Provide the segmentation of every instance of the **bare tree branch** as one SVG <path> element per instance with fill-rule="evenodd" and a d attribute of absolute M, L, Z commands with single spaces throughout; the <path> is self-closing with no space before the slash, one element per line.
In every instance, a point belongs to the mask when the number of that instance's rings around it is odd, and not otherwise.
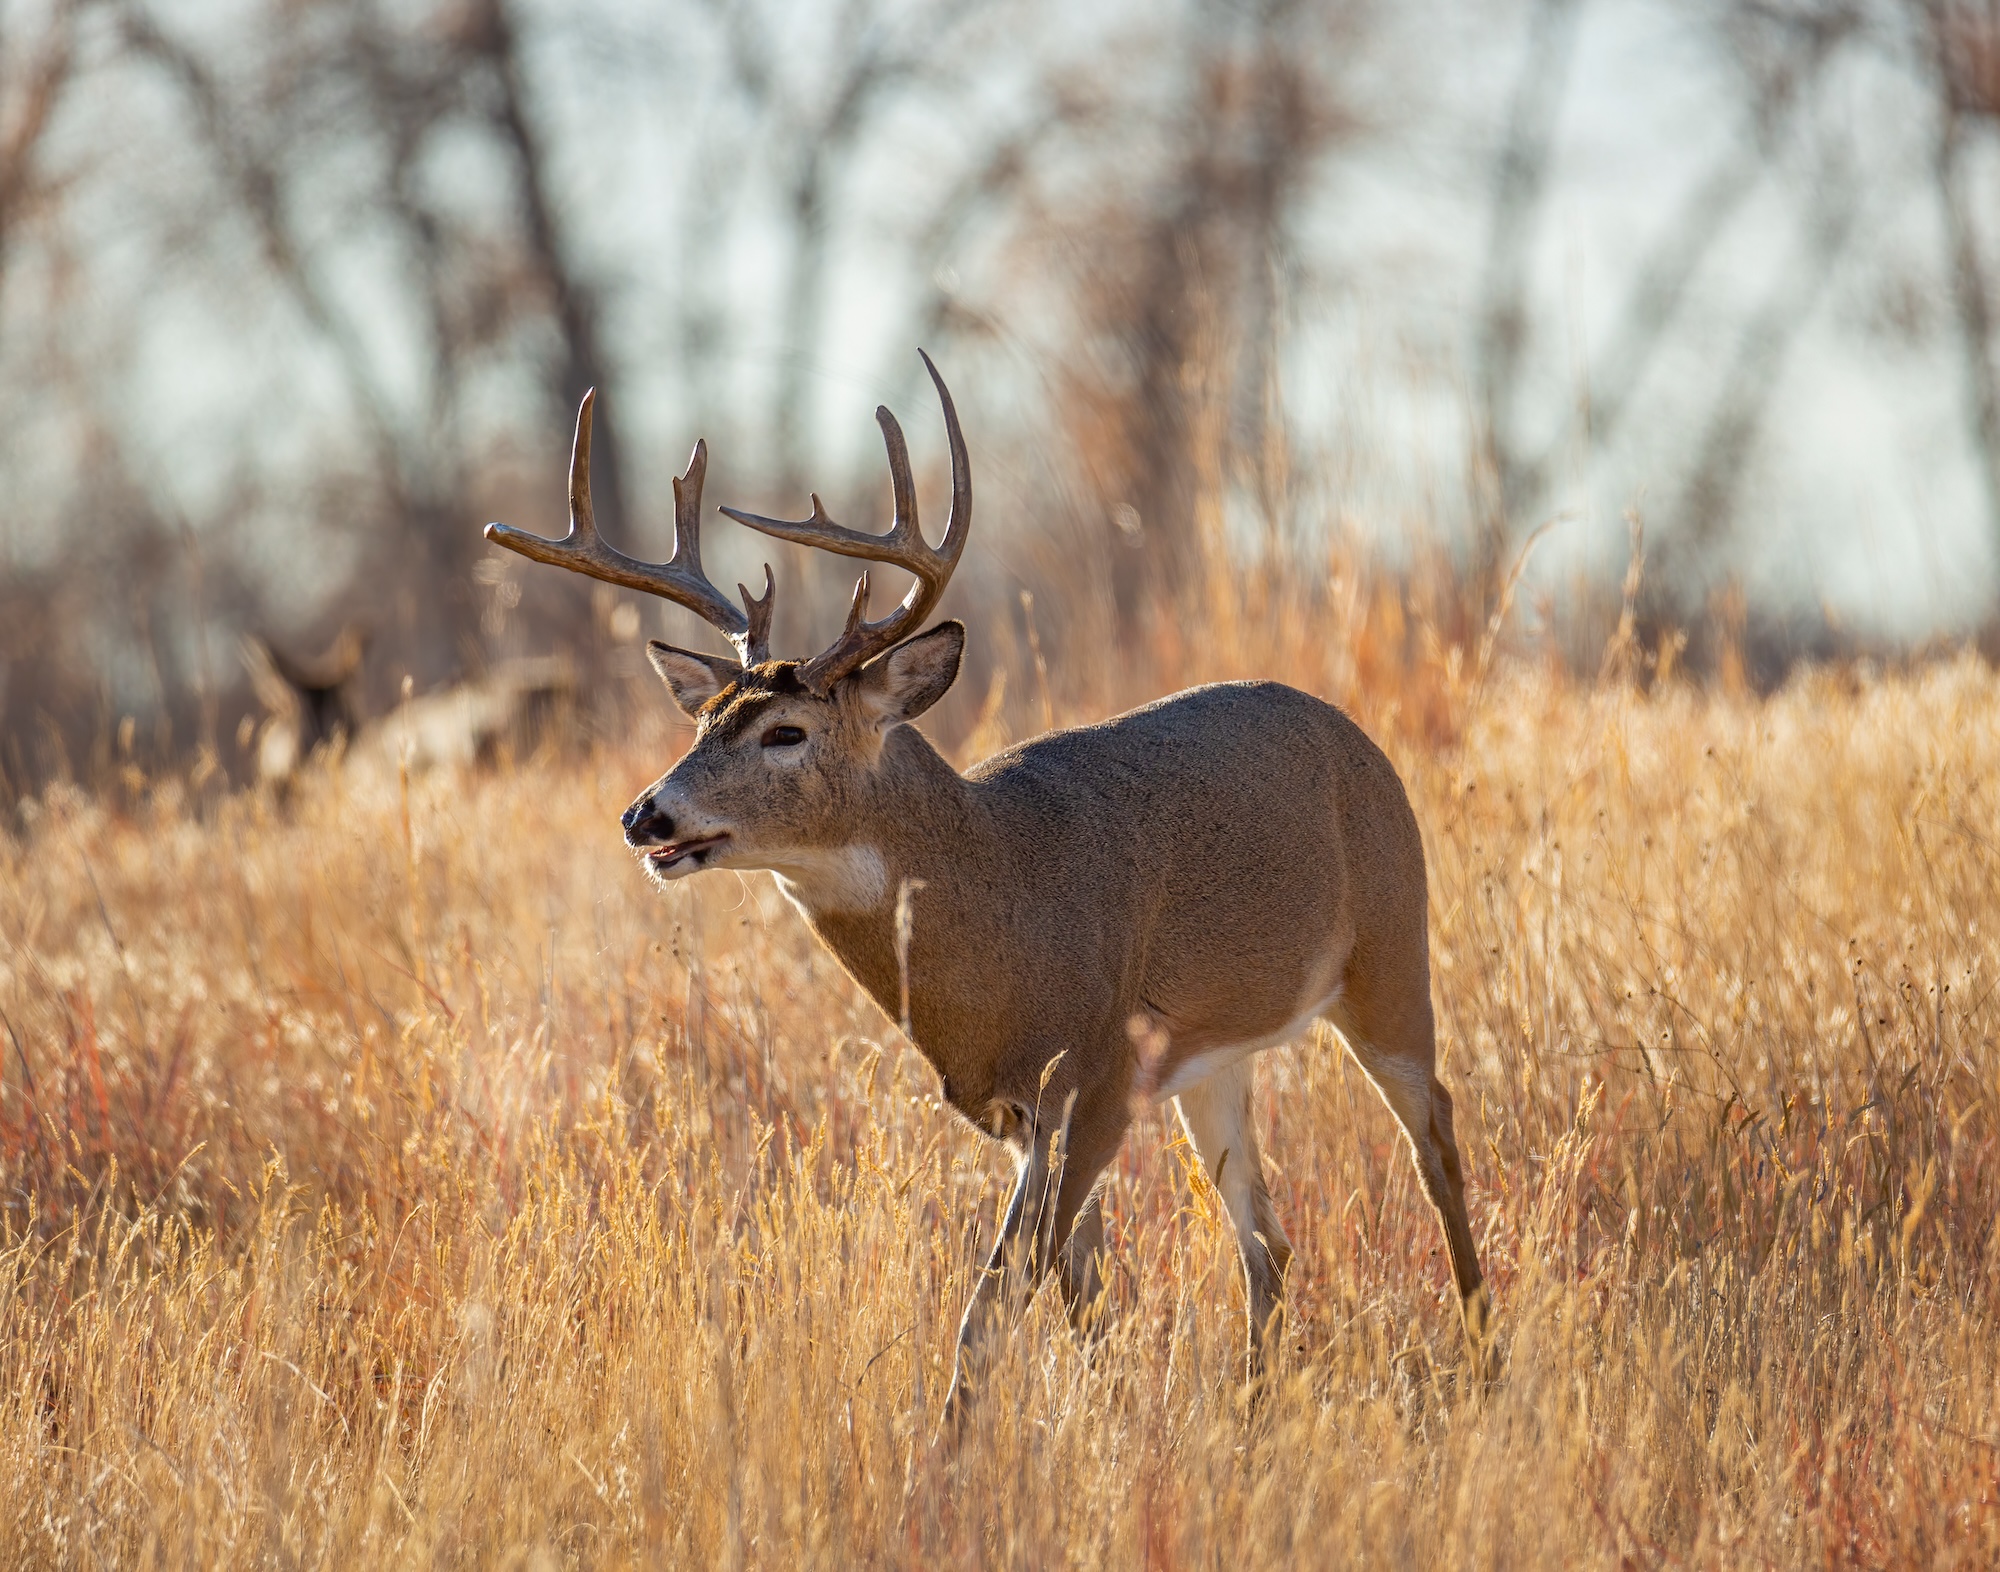
<path fill-rule="evenodd" d="M 1742 484 L 1791 349 L 1821 299 L 1854 231 L 1857 203 L 1853 184 L 1843 169 L 1822 169 L 1815 186 L 1815 201 L 1794 256 L 1740 338 L 1726 379 L 1713 407 L 1681 501 L 1681 530 L 1662 544 L 1663 579 L 1684 593 L 1699 593 L 1707 576 L 1700 563 L 1735 519 Z"/>
<path fill-rule="evenodd" d="M 1771 70 L 1752 109 L 1752 131 L 1747 141 L 1733 141 L 1687 195 L 1630 284 L 1606 349 L 1592 360 L 1588 415 L 1590 440 L 1600 448 L 1613 442 L 1677 317 L 1692 280 L 1765 175 L 1784 144 L 1787 131 L 1808 101 L 1837 45 L 1850 29 L 1844 24 L 1808 26 L 1803 47 Z M 1517 486 L 1522 505 L 1532 513 L 1544 497 L 1561 448 L 1558 439 L 1531 458 L 1517 456 Z"/>
<path fill-rule="evenodd" d="M 63 94 L 76 72 L 77 20 L 82 7 L 78 0 L 59 0 L 41 37 L 34 41 L 22 80 L 4 95 L 12 114 L 0 116 L 0 284 L 4 284 L 11 240 L 18 215 L 35 199 L 39 182 L 35 168 L 37 152 Z"/>
<path fill-rule="evenodd" d="M 400 506 L 408 507 L 407 466 L 394 407 L 355 326 L 339 308 L 297 236 L 284 199 L 282 175 L 274 160 L 242 129 L 238 112 L 228 103 L 224 89 L 199 56 L 156 24 L 139 0 L 119 0 L 125 39 L 137 54 L 156 63 L 180 87 L 193 113 L 196 127 L 217 162 L 222 178 L 253 227 L 267 263 L 307 321 L 335 350 L 378 459 L 382 476 Z"/>
<path fill-rule="evenodd" d="M 1495 490 L 1475 548 L 1479 581 L 1490 582 L 1498 571 L 1516 517 L 1524 505 L 1527 477 L 1517 456 L 1516 411 L 1528 334 L 1528 292 L 1535 223 L 1551 167 L 1555 133 L 1583 0 L 1535 0 L 1527 45 L 1507 114 L 1494 176 L 1492 208 L 1475 348 L 1483 428 L 1481 447 Z"/>
<path fill-rule="evenodd" d="M 479 0 L 479 25 L 470 33 L 494 71 L 501 90 L 493 121 L 517 163 L 518 190 L 531 255 L 546 284 L 565 350 L 559 381 L 561 404 L 565 412 L 577 406 L 588 389 L 608 382 L 611 372 L 603 353 L 600 332 L 602 305 L 597 289 L 585 278 L 563 233 L 554 193 L 549 150 L 528 108 L 520 35 L 506 0 Z M 617 415 L 599 402 L 594 441 L 599 470 L 596 504 L 600 522 L 622 539 L 627 521 L 625 475 Z"/>
<path fill-rule="evenodd" d="M 802 490 L 808 463 L 807 398 L 814 358 L 822 339 L 832 230 L 829 202 L 869 118 L 892 90 L 920 79 L 942 86 L 946 38 L 983 0 L 940 0 L 894 28 L 870 10 L 871 0 L 849 0 L 833 36 L 852 43 L 838 60 L 815 59 L 815 77 L 829 84 L 814 104 L 785 89 L 776 63 L 789 48 L 778 25 L 755 29 L 749 5 L 721 6 L 733 72 L 748 96 L 776 121 L 783 134 L 789 257 L 781 311 L 781 358 L 774 407 L 780 490 Z"/>
<path fill-rule="evenodd" d="M 1937 132 L 1931 170 L 1945 224 L 1948 252 L 1947 262 L 1973 447 L 1996 555 L 2000 557 L 2000 376 L 1996 376 L 1992 348 L 1993 310 L 1980 246 L 1966 164 L 1971 131 L 1980 115 L 1991 116 L 2000 108 L 1991 93 L 2000 76 L 2000 19 L 1973 6 L 1953 6 L 1941 0 L 1915 0 L 1918 19 L 1930 48 L 1936 95 Z"/>

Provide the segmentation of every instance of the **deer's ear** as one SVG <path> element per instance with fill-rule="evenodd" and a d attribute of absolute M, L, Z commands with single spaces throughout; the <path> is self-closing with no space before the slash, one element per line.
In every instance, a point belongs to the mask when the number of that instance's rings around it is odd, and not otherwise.
<path fill-rule="evenodd" d="M 664 681 L 678 707 L 691 717 L 726 686 L 740 677 L 742 668 L 734 660 L 684 650 L 653 639 L 647 646 L 648 660 Z"/>
<path fill-rule="evenodd" d="M 863 702 L 881 726 L 890 726 L 915 719 L 945 695 L 958 674 L 966 636 L 965 625 L 953 619 L 905 642 L 865 665 L 856 676 Z"/>

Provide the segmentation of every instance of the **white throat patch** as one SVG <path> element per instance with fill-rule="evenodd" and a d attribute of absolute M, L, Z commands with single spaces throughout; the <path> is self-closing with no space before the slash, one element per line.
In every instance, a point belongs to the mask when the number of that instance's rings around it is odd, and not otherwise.
<path fill-rule="evenodd" d="M 766 856 L 765 863 L 775 874 L 781 892 L 809 916 L 872 910 L 882 904 L 887 894 L 887 867 L 878 849 L 866 844 L 827 848 L 799 848 Z"/>

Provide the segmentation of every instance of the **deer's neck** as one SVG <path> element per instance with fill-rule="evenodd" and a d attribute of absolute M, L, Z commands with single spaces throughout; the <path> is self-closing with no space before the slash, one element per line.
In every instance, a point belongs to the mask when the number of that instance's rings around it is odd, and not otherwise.
<path fill-rule="evenodd" d="M 902 1020 L 905 960 L 934 948 L 925 935 L 944 923 L 956 924 L 968 885 L 976 885 L 989 837 L 970 786 L 913 728 L 900 727 L 885 739 L 883 758 L 866 811 L 856 816 L 856 837 L 843 846 L 816 851 L 800 859 L 799 866 L 776 869 L 782 888 L 840 962 L 892 1020 Z M 928 967 L 910 964 L 910 1014 L 920 1048 L 938 1062 L 937 1042 L 954 1036 L 953 1023 L 939 1017 Z M 899 956 L 897 935 L 899 902 L 908 900 L 909 951 Z"/>

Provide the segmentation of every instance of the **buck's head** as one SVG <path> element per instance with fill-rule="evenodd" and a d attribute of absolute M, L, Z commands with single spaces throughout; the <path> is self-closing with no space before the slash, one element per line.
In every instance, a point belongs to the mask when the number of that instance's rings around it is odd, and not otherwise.
<path fill-rule="evenodd" d="M 969 461 L 950 395 L 927 355 L 923 358 L 942 401 L 952 468 L 952 506 L 943 541 L 933 550 L 921 536 L 906 443 L 892 414 L 878 407 L 893 482 L 894 522 L 880 537 L 834 524 L 815 495 L 806 521 L 778 520 L 724 508 L 737 521 L 779 538 L 906 569 L 916 582 L 889 615 L 868 621 L 869 574 L 860 575 L 843 632 L 830 648 L 806 661 L 772 660 L 768 646 L 775 587 L 767 564 L 761 598 L 739 585 L 741 611 L 709 583 L 700 565 L 699 532 L 706 445 L 697 443 L 686 474 L 675 480 L 675 550 L 666 564 L 639 563 L 605 544 L 593 528 L 588 475 L 593 394 L 582 401 L 571 468 L 569 535 L 555 542 L 491 523 L 486 537 L 530 557 L 665 597 L 696 612 L 725 634 L 737 650 L 734 660 L 651 642 L 647 653 L 677 703 L 696 723 L 696 740 L 687 754 L 628 808 L 621 819 L 627 843 L 643 853 L 649 873 L 664 882 L 709 867 L 767 868 L 805 880 L 854 879 L 853 837 L 892 731 L 935 705 L 956 678 L 964 643 L 964 625 L 950 621 L 912 638 L 935 606 L 964 548 L 972 516 Z"/>
<path fill-rule="evenodd" d="M 874 784 L 887 732 L 925 712 L 948 690 L 959 669 L 965 626 L 950 620 L 868 661 L 821 692 L 801 676 L 808 663 L 778 660 L 746 668 L 734 662 L 653 642 L 647 653 L 678 704 L 696 723 L 696 742 L 677 764 L 636 799 L 622 818 L 627 843 L 644 853 L 647 869 L 664 881 L 709 867 L 765 868 L 810 881 L 841 864 L 838 854 L 850 845 Z"/>

